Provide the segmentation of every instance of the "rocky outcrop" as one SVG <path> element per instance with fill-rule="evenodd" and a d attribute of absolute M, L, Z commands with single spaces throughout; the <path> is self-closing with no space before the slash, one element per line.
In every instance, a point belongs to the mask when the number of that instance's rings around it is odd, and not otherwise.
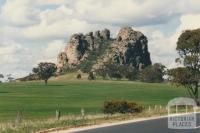
<path fill-rule="evenodd" d="M 96 62 L 93 66 L 92 69 L 97 69 L 105 63 L 113 63 L 123 65 L 129 65 L 134 67 L 138 69 L 142 69 L 147 66 L 152 64 L 151 63 L 150 54 L 148 51 L 148 41 L 146 36 L 142 33 L 138 31 L 134 31 L 131 27 L 125 27 L 121 28 L 116 38 L 117 39 L 111 39 L 113 40 L 109 46 L 105 51 L 103 55 L 99 55 L 99 57 L 97 57 Z M 110 36 L 110 32 L 107 28 L 101 31 L 91 32 L 85 35 L 81 34 L 75 34 L 71 37 L 69 42 L 66 47 L 65 51 L 59 54 L 58 59 L 58 67 L 60 71 L 63 66 L 67 66 L 72 68 L 77 66 L 78 65 L 83 61 L 88 59 L 89 53 L 92 51 L 99 51 L 99 50 L 106 40 L 111 40 Z"/>
<path fill-rule="evenodd" d="M 103 42 L 103 41 L 111 39 L 110 38 L 110 31 L 107 29 L 105 29 L 101 31 L 96 31 L 94 35 L 93 36 L 93 32 L 89 32 L 89 33 L 84 35 L 80 33 L 81 34 L 75 34 L 71 36 L 70 40 L 65 49 L 65 51 L 59 54 L 57 59 L 58 61 L 57 65 L 58 71 L 62 71 L 60 70 L 65 66 L 69 67 L 70 68 L 74 68 L 78 65 L 79 65 L 81 61 L 85 60 L 89 55 L 89 52 L 92 51 L 98 50 Z"/>
<path fill-rule="evenodd" d="M 61 69 L 61 68 L 65 67 L 66 64 L 67 66 L 68 61 L 67 54 L 65 52 L 61 52 L 61 54 L 60 52 L 57 58 L 57 68 Z"/>
<path fill-rule="evenodd" d="M 119 32 L 117 36 L 117 39 L 111 44 L 110 48 L 106 54 L 100 59 L 96 65 L 94 65 L 93 69 L 98 69 L 98 67 L 108 62 L 117 64 L 122 65 L 129 65 L 134 67 L 138 69 L 142 69 L 147 66 L 150 65 L 151 65 L 150 53 L 148 51 L 148 41 L 146 36 L 140 32 L 139 31 L 135 31 L 130 27 L 123 27 Z"/>
<path fill-rule="evenodd" d="M 119 32 L 117 36 L 117 41 L 113 43 L 112 48 L 115 53 L 114 54 L 113 58 L 114 62 L 122 64 L 126 64 L 131 65 L 137 68 L 145 67 L 149 65 L 151 65 L 150 53 L 148 51 L 148 41 L 146 36 L 140 32 L 139 31 L 135 31 L 130 27 L 123 27 Z"/>

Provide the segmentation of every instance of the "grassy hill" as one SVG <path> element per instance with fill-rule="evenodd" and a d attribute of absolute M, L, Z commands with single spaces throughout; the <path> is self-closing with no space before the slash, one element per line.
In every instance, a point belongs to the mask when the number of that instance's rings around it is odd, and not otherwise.
<path fill-rule="evenodd" d="M 136 82 L 122 81 L 71 81 L 54 81 L 49 82 L 49 85 L 45 86 L 43 82 L 28 82 L 10 83 L 0 84 L 0 121 L 14 120 L 16 115 L 17 110 L 22 110 L 25 119 L 39 119 L 53 117 L 56 109 L 60 109 L 63 115 L 69 114 L 80 113 L 80 109 L 83 108 L 86 110 L 86 113 L 97 113 L 101 112 L 101 109 L 105 100 L 116 99 L 120 99 L 134 101 L 146 106 L 149 105 L 166 105 L 169 100 L 176 97 L 188 95 L 187 94 L 184 88 L 177 88 L 172 86 L 168 84 L 152 84 Z"/>
<path fill-rule="evenodd" d="M 49 81 L 52 82 L 50 81 L 55 82 L 63 82 L 71 80 L 69 81 L 73 80 L 71 81 L 76 80 L 77 82 L 77 75 L 80 74 L 81 74 L 81 79 L 84 80 L 88 80 L 88 75 L 89 74 L 85 73 L 80 72 L 82 73 L 76 72 L 69 72 L 66 74 L 60 75 L 56 77 L 51 77 Z"/>

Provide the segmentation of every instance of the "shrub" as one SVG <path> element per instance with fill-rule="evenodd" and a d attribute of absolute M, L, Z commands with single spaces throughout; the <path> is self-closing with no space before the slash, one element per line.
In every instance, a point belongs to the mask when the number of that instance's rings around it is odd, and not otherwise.
<path fill-rule="evenodd" d="M 124 74 L 127 79 L 131 81 L 133 81 L 137 79 L 138 77 L 138 75 L 139 71 L 135 68 L 132 66 L 125 66 L 125 69 Z"/>
<path fill-rule="evenodd" d="M 85 73 L 89 73 L 91 70 L 93 65 L 93 61 L 89 59 L 88 60 L 84 60 L 78 67 L 80 67 L 80 70 Z"/>
<path fill-rule="evenodd" d="M 100 76 L 104 79 L 106 79 L 106 78 L 108 74 L 107 70 L 105 69 L 107 68 L 102 67 L 100 68 L 99 68 L 95 70 L 96 74 Z"/>
<path fill-rule="evenodd" d="M 80 78 L 81 80 L 81 74 L 78 74 L 76 78 L 79 80 Z"/>
<path fill-rule="evenodd" d="M 124 114 L 129 113 L 138 113 L 142 111 L 143 109 L 143 107 L 134 102 L 122 101 L 112 100 L 110 101 L 105 101 L 104 103 L 103 112 L 106 114 L 111 114 L 120 113 Z"/>
<path fill-rule="evenodd" d="M 106 66 L 108 70 L 108 76 L 111 78 L 116 78 L 117 80 L 121 80 L 123 77 L 124 66 L 123 65 L 113 64 L 107 64 L 107 66 Z"/>
<path fill-rule="evenodd" d="M 130 80 L 135 80 L 139 77 L 138 76 L 139 71 L 135 68 L 131 66 L 127 65 L 113 64 L 113 63 L 109 61 L 109 62 L 102 64 L 104 65 L 99 68 L 95 70 L 96 74 L 103 77 L 104 80 L 106 77 L 107 76 L 111 78 L 115 78 L 119 80 L 123 78 L 124 77 Z"/>
<path fill-rule="evenodd" d="M 90 72 L 88 78 L 90 80 L 95 80 L 96 78 L 94 74 L 94 72 Z"/>

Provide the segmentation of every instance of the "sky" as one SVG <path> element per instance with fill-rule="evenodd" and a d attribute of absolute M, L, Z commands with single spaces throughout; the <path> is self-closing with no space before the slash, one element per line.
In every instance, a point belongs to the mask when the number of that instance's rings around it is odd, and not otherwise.
<path fill-rule="evenodd" d="M 176 43 L 178 38 L 183 31 L 187 29 L 193 29 L 200 28 L 200 0 L 97 0 L 19 0 L 0 0 L 0 73 L 7 74 L 11 74 L 15 77 L 25 76 L 31 72 L 32 68 L 42 61 L 47 61 L 56 63 L 56 59 L 59 52 L 63 51 L 67 43 L 70 36 L 74 33 L 86 33 L 90 31 L 100 30 L 106 28 L 110 29 L 113 37 L 115 37 L 120 28 L 124 26 L 131 26 L 134 30 L 138 30 L 145 34 L 149 41 L 149 50 L 151 54 L 152 63 L 161 62 L 169 68 L 176 67 L 177 65 L 174 61 L 176 57 L 178 57 L 176 50 Z"/>

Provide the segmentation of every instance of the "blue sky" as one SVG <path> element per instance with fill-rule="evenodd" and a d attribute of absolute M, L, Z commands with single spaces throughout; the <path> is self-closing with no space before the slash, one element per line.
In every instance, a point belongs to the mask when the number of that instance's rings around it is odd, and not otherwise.
<path fill-rule="evenodd" d="M 113 36 L 115 36 L 120 28 L 127 25 L 132 26 L 134 30 L 139 30 L 147 36 L 149 41 L 149 49 L 153 63 L 160 62 L 169 67 L 176 67 L 174 60 L 177 56 L 175 49 L 177 40 L 182 31 L 188 29 L 195 29 L 200 27 L 200 0 L 166 0 L 162 1 L 158 0 L 101 0 L 98 1 L 94 0 L 18 0 L 0 0 L 0 34 L 1 38 L 0 49 L 0 55 L 1 59 L 0 66 L 0 73 L 7 74 L 11 73 L 16 77 L 23 76 L 31 72 L 32 68 L 38 63 L 42 61 L 50 61 L 56 63 L 56 59 L 59 52 L 63 51 L 71 34 L 81 32 L 85 33 L 91 31 L 100 30 L 105 28 L 109 28 Z"/>
<path fill-rule="evenodd" d="M 3 5 L 6 1 L 7 0 L 0 0 L 0 4 Z"/>

